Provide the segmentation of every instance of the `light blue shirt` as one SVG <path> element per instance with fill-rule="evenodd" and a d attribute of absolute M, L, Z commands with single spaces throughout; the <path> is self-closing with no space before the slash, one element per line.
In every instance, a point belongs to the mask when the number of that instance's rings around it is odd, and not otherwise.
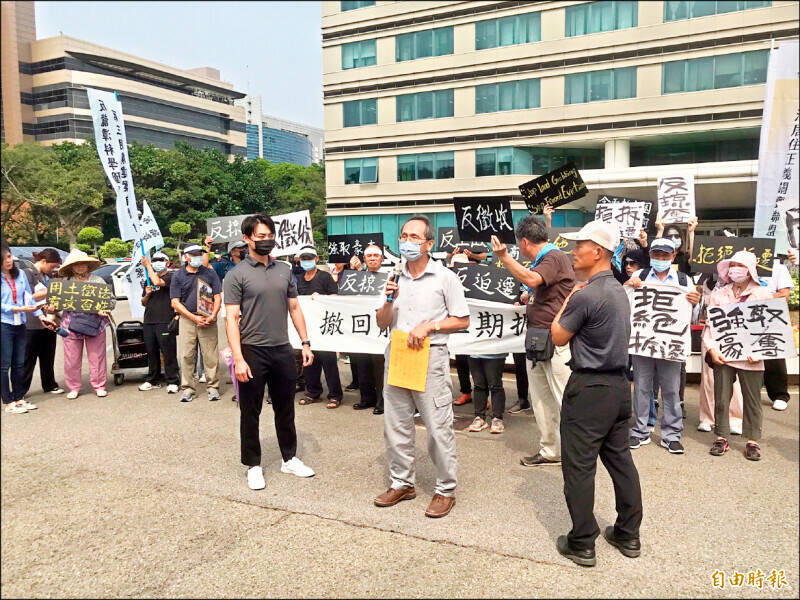
<path fill-rule="evenodd" d="M 650 266 L 650 272 L 645 280 L 642 280 L 642 283 L 652 283 L 670 285 L 683 289 L 685 291 L 692 291 L 693 289 L 691 278 L 687 277 L 687 286 L 681 286 L 679 280 L 677 268 L 670 267 L 667 277 L 663 280 L 659 278 L 655 270 Z M 640 269 L 631 276 L 640 278 L 641 274 L 644 269 Z"/>
<path fill-rule="evenodd" d="M 14 281 L 16 288 L 16 302 L 14 302 L 14 295 L 12 290 L 12 286 L 8 283 L 6 274 L 2 275 L 1 317 L 2 323 L 12 325 L 24 325 L 27 317 L 27 313 L 13 311 L 12 307 L 17 306 L 21 307 L 35 303 L 27 277 L 21 268 L 17 277 Z M 41 310 L 37 309 L 33 314 L 37 317 L 43 314 Z"/>

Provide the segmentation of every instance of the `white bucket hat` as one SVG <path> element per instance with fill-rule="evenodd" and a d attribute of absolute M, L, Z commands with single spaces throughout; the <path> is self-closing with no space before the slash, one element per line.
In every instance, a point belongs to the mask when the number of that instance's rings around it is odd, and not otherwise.
<path fill-rule="evenodd" d="M 729 259 L 721 261 L 717 264 L 717 272 L 721 280 L 726 283 L 731 283 L 728 273 L 731 262 L 739 263 L 746 266 L 751 278 L 754 282 L 759 283 L 759 278 L 757 272 L 757 260 L 755 255 L 751 252 L 742 250 L 737 252 Z"/>

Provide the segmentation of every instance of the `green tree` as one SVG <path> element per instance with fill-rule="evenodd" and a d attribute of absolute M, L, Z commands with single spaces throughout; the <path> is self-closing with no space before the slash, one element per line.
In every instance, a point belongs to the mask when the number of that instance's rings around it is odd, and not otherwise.
<path fill-rule="evenodd" d="M 102 231 L 95 227 L 85 227 L 78 232 L 78 243 L 89 245 L 93 253 L 96 253 L 99 245 L 103 243 L 104 239 L 104 235 Z"/>
<path fill-rule="evenodd" d="M 180 247 L 186 235 L 188 235 L 191 231 L 191 227 L 188 223 L 177 221 L 172 223 L 169 227 L 169 231 L 174 237 L 176 241 L 176 251 L 180 252 Z"/>
<path fill-rule="evenodd" d="M 119 238 L 111 238 L 100 247 L 98 252 L 100 259 L 115 258 L 120 258 L 127 257 L 130 253 L 130 249 L 128 244 Z"/>

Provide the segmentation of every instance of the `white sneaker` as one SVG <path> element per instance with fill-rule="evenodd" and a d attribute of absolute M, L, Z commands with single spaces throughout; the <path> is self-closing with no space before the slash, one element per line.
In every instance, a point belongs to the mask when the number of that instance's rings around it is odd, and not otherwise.
<path fill-rule="evenodd" d="M 255 466 L 250 468 L 247 472 L 248 486 L 253 490 L 260 490 L 265 488 L 265 481 L 263 475 L 263 469 L 259 466 Z"/>
<path fill-rule="evenodd" d="M 60 387 L 48 392 L 55 395 L 64 393 L 64 390 Z"/>
<path fill-rule="evenodd" d="M 97 397 L 101 397 L 99 398 L 105 397 L 108 395 L 107 391 L 103 388 L 99 388 L 101 389 L 96 390 L 96 393 Z"/>
<path fill-rule="evenodd" d="M 157 389 L 161 388 L 161 385 L 154 385 L 149 382 L 145 381 L 144 383 L 140 385 L 138 389 L 141 391 L 148 391 L 152 389 Z"/>
<path fill-rule="evenodd" d="M 483 430 L 488 428 L 489 426 L 481 416 L 476 416 L 471 424 L 468 429 L 469 432 L 479 432 Z"/>
<path fill-rule="evenodd" d="M 742 433 L 742 422 L 735 423 L 731 422 L 730 425 L 730 430 L 731 434 L 736 435 L 741 435 Z"/>
<path fill-rule="evenodd" d="M 167 386 L 167 393 L 172 394 L 177 393 L 180 389 L 178 385 L 176 384 L 171 384 Z"/>
<path fill-rule="evenodd" d="M 74 390 L 68 393 L 66 397 L 68 399 L 74 399 L 78 397 L 80 391 Z"/>
<path fill-rule="evenodd" d="M 281 468 L 281 472 L 307 478 L 315 475 L 315 472 L 309 467 L 304 464 L 301 460 L 296 457 L 292 457 L 289 461 L 283 462 Z"/>
<path fill-rule="evenodd" d="M 19 404 L 29 411 L 35 410 L 38 408 L 36 405 L 29 403 L 27 400 L 23 399 L 17 402 Z"/>
<path fill-rule="evenodd" d="M 13 402 L 6 404 L 5 412 L 16 414 L 23 414 L 28 412 L 28 410 L 18 402 Z"/>
<path fill-rule="evenodd" d="M 207 381 L 205 374 L 203 374 L 199 377 L 198 382 L 201 383 L 206 383 Z"/>
<path fill-rule="evenodd" d="M 696 430 L 704 432 L 709 432 L 712 430 L 712 426 L 710 424 L 701 422 L 698 426 Z"/>
<path fill-rule="evenodd" d="M 778 411 L 782 411 L 786 410 L 788 406 L 787 402 L 781 399 L 779 399 L 774 402 L 773 401 L 772 407 L 773 409 Z"/>

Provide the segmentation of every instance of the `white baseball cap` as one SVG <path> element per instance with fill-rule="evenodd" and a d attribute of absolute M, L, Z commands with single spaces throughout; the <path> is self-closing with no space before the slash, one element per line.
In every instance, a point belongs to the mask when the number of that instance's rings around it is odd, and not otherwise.
<path fill-rule="evenodd" d="M 562 233 L 561 236 L 565 239 L 575 241 L 591 241 L 608 250 L 613 253 L 619 245 L 620 239 L 620 234 L 618 228 L 613 224 L 595 220 L 584 225 L 578 232 Z"/>

